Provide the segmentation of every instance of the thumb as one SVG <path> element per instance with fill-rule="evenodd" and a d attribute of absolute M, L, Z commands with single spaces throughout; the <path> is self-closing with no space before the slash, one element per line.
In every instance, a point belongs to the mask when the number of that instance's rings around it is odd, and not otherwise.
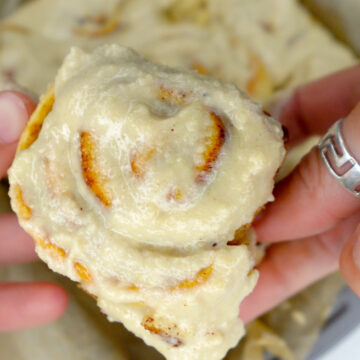
<path fill-rule="evenodd" d="M 351 237 L 347 242 L 342 251 L 340 259 L 340 269 L 345 279 L 349 285 L 358 296 L 360 296 L 360 224 L 356 230 Z"/>
<path fill-rule="evenodd" d="M 254 226 L 260 241 L 272 242 L 306 237 L 321 233 L 333 227 L 343 219 L 357 212 L 360 208 L 360 199 L 343 187 L 330 173 L 323 162 L 317 147 L 315 147 L 300 163 L 293 173 L 281 182 L 275 190 L 276 201 L 268 206 L 263 215 L 255 222 Z M 360 158 L 360 103 L 344 121 L 341 131 L 348 150 L 359 162 Z"/>
<path fill-rule="evenodd" d="M 11 163 L 15 153 L 17 142 L 29 118 L 35 107 L 35 103 L 27 96 L 19 92 L 13 91 L 4 91 L 0 93 L 0 179 L 4 174 Z"/>

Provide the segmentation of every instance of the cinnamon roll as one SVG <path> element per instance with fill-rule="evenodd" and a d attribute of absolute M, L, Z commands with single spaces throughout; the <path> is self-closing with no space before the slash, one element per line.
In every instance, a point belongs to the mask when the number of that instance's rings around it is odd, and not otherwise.
<path fill-rule="evenodd" d="M 154 64 L 131 50 L 115 45 L 105 45 L 88 54 L 73 47 L 57 74 L 54 84 L 41 99 L 20 141 L 16 158 L 9 172 L 12 205 L 23 228 L 34 238 L 37 252 L 50 268 L 80 283 L 82 288 L 97 299 L 99 307 L 113 321 L 119 321 L 171 360 L 199 359 L 220 360 L 244 333 L 244 326 L 238 315 L 240 302 L 255 286 L 258 275 L 254 267 L 254 237 L 249 226 L 257 210 L 273 198 L 274 176 L 284 156 L 281 126 L 233 85 L 227 84 L 193 71 L 178 70 Z"/>

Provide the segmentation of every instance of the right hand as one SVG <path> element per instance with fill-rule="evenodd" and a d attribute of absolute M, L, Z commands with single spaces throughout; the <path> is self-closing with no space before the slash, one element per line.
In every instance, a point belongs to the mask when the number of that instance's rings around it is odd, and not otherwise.
<path fill-rule="evenodd" d="M 309 154 L 304 157 L 293 173 L 277 185 L 274 192 L 276 200 L 267 206 L 264 212 L 254 225 L 259 241 L 273 244 L 269 249 L 264 260 L 259 266 L 260 278 L 255 290 L 242 304 L 240 317 L 248 321 L 260 315 L 314 282 L 336 270 L 340 269 L 349 286 L 360 296 L 360 200 L 338 183 L 325 166 L 321 159 L 318 148 L 314 147 Z M 289 130 L 290 146 L 314 134 L 323 135 L 333 123 L 341 118 L 346 117 L 342 127 L 342 135 L 350 152 L 360 163 L 360 66 L 346 70 L 298 88 L 281 109 L 279 119 Z"/>

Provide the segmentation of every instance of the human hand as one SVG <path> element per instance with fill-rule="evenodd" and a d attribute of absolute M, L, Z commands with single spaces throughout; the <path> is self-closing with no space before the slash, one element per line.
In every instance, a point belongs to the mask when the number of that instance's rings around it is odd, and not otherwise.
<path fill-rule="evenodd" d="M 64 312 L 67 304 L 67 296 L 63 289 L 54 284 L 45 282 L 23 283 L 0 283 L 0 332 L 18 330 L 43 324 L 55 320 Z M 4 176 L 14 157 L 18 139 L 27 121 L 35 106 L 31 99 L 21 93 L 12 91 L 0 92 L 0 179 Z M 0 266 L 31 261 L 37 259 L 32 239 L 21 229 L 14 214 L 0 214 Z"/>
<path fill-rule="evenodd" d="M 259 265 L 260 277 L 258 284 L 253 293 L 247 297 L 241 306 L 240 317 L 247 322 L 257 317 L 307 286 L 339 268 L 351 288 L 360 296 L 360 199 L 349 192 L 333 178 L 322 161 L 316 146 L 301 162 L 292 174 L 277 185 L 274 193 L 276 200 L 269 205 L 254 225 L 259 241 L 273 244 L 268 251 L 264 261 Z M 290 147 L 309 136 L 315 134 L 324 134 L 332 124 L 341 118 L 347 117 L 342 126 L 342 134 L 348 148 L 355 158 L 360 162 L 360 65 L 296 89 L 291 99 L 280 109 L 279 120 L 289 129 L 289 143 Z"/>

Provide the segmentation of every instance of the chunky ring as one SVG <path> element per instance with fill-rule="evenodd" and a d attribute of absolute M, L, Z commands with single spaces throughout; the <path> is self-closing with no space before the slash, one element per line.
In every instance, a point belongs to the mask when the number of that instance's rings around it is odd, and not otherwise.
<path fill-rule="evenodd" d="M 360 165 L 347 149 L 341 133 L 341 126 L 344 119 L 340 119 L 332 126 L 320 141 L 318 145 L 322 159 L 326 167 L 336 180 L 344 186 L 349 191 L 357 197 L 360 197 Z"/>

